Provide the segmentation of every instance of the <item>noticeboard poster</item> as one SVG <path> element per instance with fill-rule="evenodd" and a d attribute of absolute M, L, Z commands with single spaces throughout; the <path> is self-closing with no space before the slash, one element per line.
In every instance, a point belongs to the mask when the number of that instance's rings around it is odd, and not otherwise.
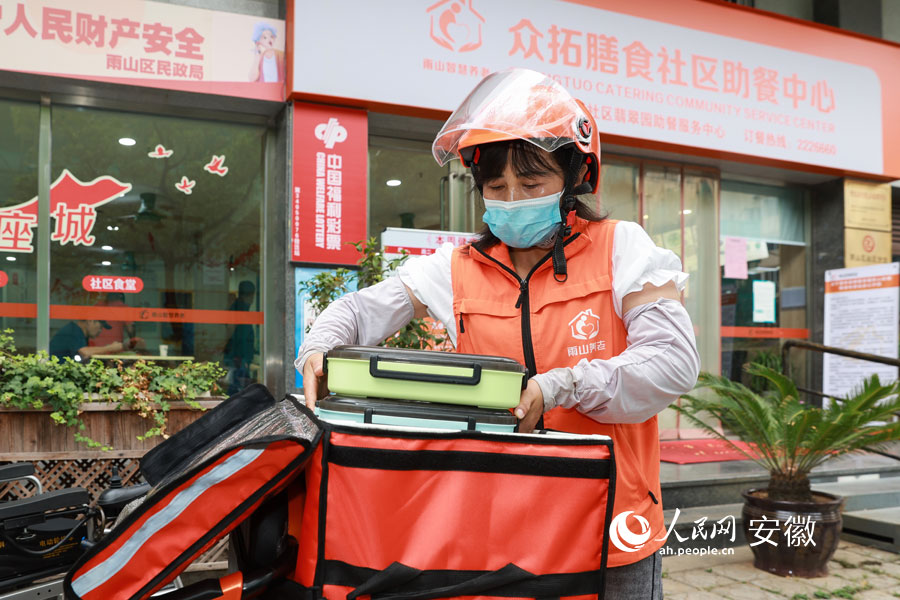
<path fill-rule="evenodd" d="M 898 313 L 900 306 L 900 262 L 831 270 L 825 272 L 824 345 L 893 358 L 898 358 Z M 898 367 L 826 354 L 823 360 L 823 392 L 834 397 L 845 396 L 860 385 L 864 378 L 877 374 L 883 383 L 898 378 Z"/>

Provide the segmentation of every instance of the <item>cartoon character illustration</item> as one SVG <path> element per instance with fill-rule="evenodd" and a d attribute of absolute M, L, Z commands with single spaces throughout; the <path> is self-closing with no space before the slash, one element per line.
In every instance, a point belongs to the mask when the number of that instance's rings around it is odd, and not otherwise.
<path fill-rule="evenodd" d="M 252 82 L 279 82 L 284 81 L 285 69 L 285 59 L 283 50 L 276 49 L 277 32 L 274 27 L 264 22 L 258 22 L 253 31 L 254 51 L 254 56 L 249 78 Z"/>

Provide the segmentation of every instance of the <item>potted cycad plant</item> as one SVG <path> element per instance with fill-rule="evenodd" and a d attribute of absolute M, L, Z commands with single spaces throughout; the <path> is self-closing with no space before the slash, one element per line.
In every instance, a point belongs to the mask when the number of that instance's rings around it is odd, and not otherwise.
<path fill-rule="evenodd" d="M 794 382 L 776 370 L 758 363 L 748 363 L 744 368 L 752 378 L 764 378 L 769 388 L 758 393 L 725 377 L 701 373 L 696 389 L 712 391 L 684 396 L 681 406 L 673 407 L 690 421 L 713 436 L 725 441 L 769 472 L 770 477 L 767 488 L 744 491 L 743 528 L 754 555 L 756 567 L 776 574 L 809 577 L 826 576 L 828 561 L 836 549 L 841 529 L 842 498 L 810 489 L 809 473 L 829 459 L 881 443 L 900 439 L 900 423 L 895 416 L 900 410 L 900 381 L 884 385 L 874 375 L 846 398 L 833 400 L 823 409 L 801 402 Z M 704 415 L 711 415 L 721 422 L 722 430 L 704 420 Z M 733 436 L 746 445 L 734 444 Z"/>

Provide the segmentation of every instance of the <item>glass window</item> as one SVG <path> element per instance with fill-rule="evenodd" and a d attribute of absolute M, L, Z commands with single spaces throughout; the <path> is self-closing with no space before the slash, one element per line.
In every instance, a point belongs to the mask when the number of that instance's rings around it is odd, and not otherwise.
<path fill-rule="evenodd" d="M 682 245 L 681 196 L 681 170 L 679 166 L 669 166 L 650 163 L 645 165 L 643 183 L 643 226 L 657 246 L 668 249 L 681 258 L 683 252 Z"/>
<path fill-rule="evenodd" d="M 722 192 L 721 235 L 767 241 L 773 243 L 804 244 L 803 198 L 799 190 L 788 188 L 734 181 L 723 181 Z"/>
<path fill-rule="evenodd" d="M 36 279 L 37 265 L 36 248 L 38 153 L 40 108 L 38 104 L 0 100 L 0 164 L 0 329 L 13 328 L 16 347 L 23 352 L 34 352 L 36 348 Z"/>
<path fill-rule="evenodd" d="M 260 269 L 261 210 L 263 194 L 264 126 L 260 126 L 61 106 L 54 106 L 52 113 L 51 278 L 51 352 L 68 352 L 87 339 L 88 353 L 113 354 L 136 352 L 171 361 L 184 357 L 221 362 L 228 370 L 227 392 L 232 393 L 260 378 Z M 95 325 L 101 318 L 107 327 Z"/>
<path fill-rule="evenodd" d="M 622 162 L 605 159 L 602 160 L 600 194 L 600 208 L 612 219 L 639 222 L 638 214 L 639 196 L 638 188 L 640 171 L 638 163 Z"/>
<path fill-rule="evenodd" d="M 715 231 L 718 218 L 718 171 L 692 171 L 685 169 L 684 176 L 683 230 L 684 244 L 683 269 L 690 276 L 684 289 L 683 300 L 694 325 L 702 369 L 709 371 L 717 371 L 719 358 L 719 329 L 714 316 L 718 311 L 716 292 L 719 284 L 718 258 L 714 245 L 710 244 L 710 233 Z"/>
<path fill-rule="evenodd" d="M 746 362 L 760 361 L 780 369 L 780 343 L 785 338 L 802 338 L 807 336 L 807 255 L 804 193 L 801 189 L 723 180 L 721 198 L 721 223 L 720 234 L 722 373 L 734 380 L 752 384 L 742 367 Z M 746 240 L 747 279 L 726 278 L 724 272 L 724 241 L 725 237 L 740 237 Z M 805 372 L 803 361 L 792 365 L 792 372 L 802 380 Z"/>
<path fill-rule="evenodd" d="M 449 189 L 448 183 L 449 166 L 440 167 L 433 158 L 429 143 L 370 137 L 369 160 L 369 235 L 380 239 L 381 232 L 388 227 L 397 227 L 423 229 L 449 229 Z"/>
<path fill-rule="evenodd" d="M 693 322 L 703 370 L 716 371 L 719 365 L 719 329 L 717 319 L 718 258 L 715 245 L 708 244 L 709 232 L 716 231 L 718 216 L 718 196 L 719 174 L 717 170 L 619 157 L 604 158 L 601 186 L 602 207 L 610 218 L 640 222 L 657 246 L 673 251 L 682 260 L 683 268 L 690 276 L 683 293 L 683 300 Z M 660 435 L 665 438 L 690 437 L 694 433 L 685 427 L 674 410 L 668 409 L 659 414 Z"/>

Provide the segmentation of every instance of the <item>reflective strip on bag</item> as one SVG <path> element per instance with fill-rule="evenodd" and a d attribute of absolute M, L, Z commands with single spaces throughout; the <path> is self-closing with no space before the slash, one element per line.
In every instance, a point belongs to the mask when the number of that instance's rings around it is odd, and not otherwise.
<path fill-rule="evenodd" d="M 114 575 L 127 568 L 129 562 L 143 545 L 151 542 L 153 536 L 177 519 L 208 490 L 225 481 L 252 463 L 264 453 L 266 449 L 241 449 L 192 483 L 189 487 L 177 493 L 169 503 L 148 519 L 130 535 L 124 544 L 103 561 L 72 581 L 72 588 L 81 598 L 92 592 L 104 584 Z"/>

